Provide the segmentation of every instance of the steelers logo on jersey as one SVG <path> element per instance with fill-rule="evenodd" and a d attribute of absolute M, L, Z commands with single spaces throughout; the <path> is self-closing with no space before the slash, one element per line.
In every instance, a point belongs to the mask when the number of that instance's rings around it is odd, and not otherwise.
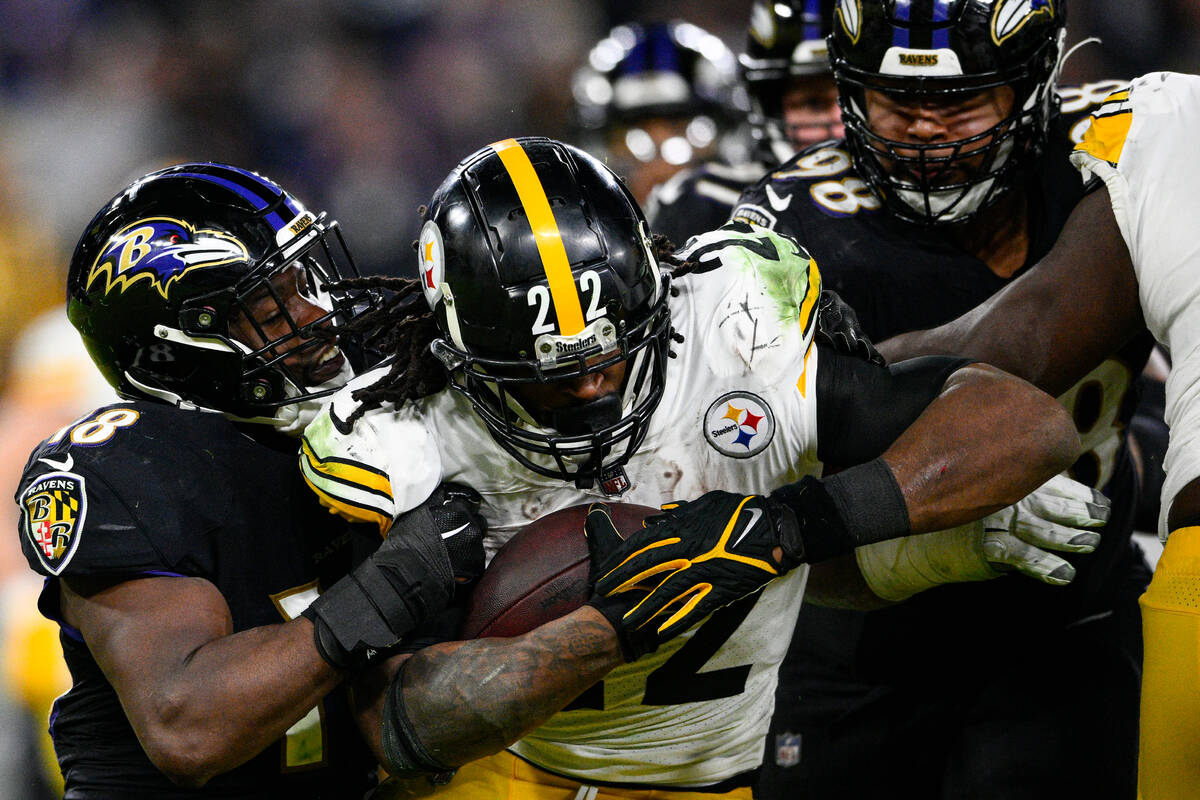
<path fill-rule="evenodd" d="M 21 496 L 22 529 L 46 569 L 57 576 L 66 567 L 77 548 L 86 513 L 86 499 L 83 476 L 68 472 L 52 472 L 41 476 L 29 486 Z"/>
<path fill-rule="evenodd" d="M 704 435 L 709 444 L 721 454 L 735 458 L 748 458 L 761 452 L 771 443 L 776 427 L 774 414 L 769 405 L 760 397 L 752 393 L 743 391 L 733 391 L 720 396 L 709 407 L 704 416 Z"/>

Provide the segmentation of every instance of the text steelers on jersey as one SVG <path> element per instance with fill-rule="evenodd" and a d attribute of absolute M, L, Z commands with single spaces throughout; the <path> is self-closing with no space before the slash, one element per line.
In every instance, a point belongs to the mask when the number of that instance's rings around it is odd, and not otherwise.
<path fill-rule="evenodd" d="M 709 407 L 704 416 L 704 432 L 706 439 L 712 447 L 722 454 L 736 458 L 748 458 L 761 452 L 771 443 L 775 430 L 775 419 L 773 411 L 761 397 L 747 391 L 733 391 L 718 397 Z"/>
<path fill-rule="evenodd" d="M 66 566 L 76 549 L 86 513 L 86 500 L 83 477 L 70 472 L 51 472 L 40 477 L 26 489 L 21 498 L 21 507 L 23 515 L 23 531 L 33 545 L 38 557 L 49 572 L 56 575 Z"/>

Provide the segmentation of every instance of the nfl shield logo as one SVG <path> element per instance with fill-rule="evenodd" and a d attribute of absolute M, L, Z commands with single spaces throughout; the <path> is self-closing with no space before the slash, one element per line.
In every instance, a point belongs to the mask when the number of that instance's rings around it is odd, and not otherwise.
<path fill-rule="evenodd" d="M 775 764 L 781 767 L 793 767 L 799 763 L 801 751 L 801 735 L 785 732 L 775 736 Z"/>
<path fill-rule="evenodd" d="M 601 473 L 600 478 L 601 488 L 604 494 L 609 497 L 621 496 L 630 486 L 630 482 L 624 469 L 622 466 L 616 466 Z"/>

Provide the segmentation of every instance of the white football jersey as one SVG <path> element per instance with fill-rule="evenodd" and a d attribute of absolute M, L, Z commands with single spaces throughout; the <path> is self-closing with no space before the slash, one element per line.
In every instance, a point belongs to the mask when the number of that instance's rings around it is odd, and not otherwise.
<path fill-rule="evenodd" d="M 349 426 L 344 423 L 357 405 L 350 392 L 377 379 L 381 372 L 367 373 L 342 391 L 305 432 L 302 468 L 305 478 L 327 505 L 357 519 L 388 525 L 393 517 L 421 503 L 441 481 L 457 481 L 479 490 L 489 527 L 489 554 L 527 523 L 558 509 L 602 499 L 655 506 L 674 499 L 692 499 L 712 489 L 759 494 L 818 471 L 815 388 L 818 353 L 812 342 L 820 280 L 816 266 L 793 240 L 763 229 L 735 223 L 692 240 L 688 251 L 707 270 L 678 280 L 670 304 L 672 325 L 685 339 L 667 365 L 665 391 L 640 448 L 624 467 L 631 485 L 618 499 L 531 472 L 517 463 L 491 436 L 466 399 L 449 389 L 398 408 L 387 402 Z M 584 781 L 628 782 L 681 786 L 707 786 L 753 769 L 760 763 L 780 664 L 786 652 L 808 574 L 805 566 L 770 584 L 761 595 L 723 609 L 652 655 L 614 670 L 602 681 L 602 700 L 560 712 L 510 749 L 543 768 Z"/>
<path fill-rule="evenodd" d="M 1117 223 L 1130 253 L 1138 281 L 1141 307 L 1149 330 L 1172 354 L 1172 368 L 1166 383 L 1165 418 L 1170 430 L 1159 526 L 1160 537 L 1166 535 L 1166 519 L 1174 496 L 1185 484 L 1200 475 L 1200 305 L 1200 242 L 1195 233 L 1200 214 L 1200 153 L 1195 144 L 1200 125 L 1200 77 L 1159 71 L 1134 80 L 1128 89 L 1113 93 L 1093 115 L 1092 123 L 1071 159 L 1086 177 L 1094 173 L 1106 182 Z"/>

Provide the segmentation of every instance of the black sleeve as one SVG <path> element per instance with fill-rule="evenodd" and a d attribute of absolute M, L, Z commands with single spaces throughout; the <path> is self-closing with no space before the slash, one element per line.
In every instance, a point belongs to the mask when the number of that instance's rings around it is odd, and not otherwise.
<path fill-rule="evenodd" d="M 843 467 L 863 463 L 881 455 L 936 397 L 951 374 L 972 361 L 966 358 L 943 356 L 924 356 L 881 367 L 859 358 L 842 354 L 825 347 L 819 347 L 819 367 L 817 376 L 818 458 L 830 465 Z"/>

